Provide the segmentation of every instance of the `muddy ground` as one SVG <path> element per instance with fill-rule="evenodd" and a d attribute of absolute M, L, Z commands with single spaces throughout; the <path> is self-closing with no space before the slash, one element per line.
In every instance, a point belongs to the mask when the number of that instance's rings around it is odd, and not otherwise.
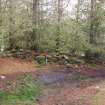
<path fill-rule="evenodd" d="M 63 65 L 58 65 L 54 64 L 45 66 L 46 67 L 40 68 L 38 67 L 36 62 L 27 60 L 28 61 L 14 58 L 0 58 L 0 89 L 5 89 L 6 87 L 5 81 L 10 81 L 15 82 L 17 78 L 18 78 L 24 75 L 29 75 L 29 74 L 39 81 L 39 82 L 43 84 L 44 88 L 43 94 L 41 95 L 39 99 L 37 99 L 37 105 L 105 105 L 105 69 L 104 65 L 97 65 L 97 66 L 92 68 L 87 66 L 88 65 L 75 65 L 77 64 L 65 66 Z M 4 76 L 6 78 L 1 78 Z"/>

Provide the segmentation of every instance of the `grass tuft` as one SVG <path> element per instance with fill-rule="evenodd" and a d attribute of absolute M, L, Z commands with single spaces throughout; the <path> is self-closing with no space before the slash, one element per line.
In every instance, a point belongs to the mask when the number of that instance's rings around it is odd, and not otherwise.
<path fill-rule="evenodd" d="M 32 103 L 36 103 L 36 101 L 39 97 L 41 94 L 42 90 L 40 84 L 34 80 L 31 76 L 27 76 L 19 80 L 18 81 L 15 86 L 10 86 L 13 87 L 8 90 L 9 91 L 4 92 L 6 91 L 0 91 L 0 102 L 3 104 L 0 104 L 1 105 L 19 105 L 17 104 L 22 105 L 30 105 L 30 104 L 32 105 Z"/>

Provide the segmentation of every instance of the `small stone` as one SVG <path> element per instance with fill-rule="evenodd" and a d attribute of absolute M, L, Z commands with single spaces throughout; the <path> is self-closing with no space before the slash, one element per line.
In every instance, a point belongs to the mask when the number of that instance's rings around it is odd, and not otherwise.
<path fill-rule="evenodd" d="M 100 89 L 100 87 L 98 86 L 94 87 L 97 89 Z"/>
<path fill-rule="evenodd" d="M 78 68 L 80 66 L 76 65 L 75 64 L 75 68 Z"/>
<path fill-rule="evenodd" d="M 69 57 L 65 55 L 64 56 L 64 57 L 66 60 L 70 58 Z"/>
<path fill-rule="evenodd" d="M 85 57 L 85 54 L 83 53 L 80 55 L 83 57 Z"/>
<path fill-rule="evenodd" d="M 3 76 L 0 76 L 1 79 L 5 79 L 6 77 L 2 75 Z"/>

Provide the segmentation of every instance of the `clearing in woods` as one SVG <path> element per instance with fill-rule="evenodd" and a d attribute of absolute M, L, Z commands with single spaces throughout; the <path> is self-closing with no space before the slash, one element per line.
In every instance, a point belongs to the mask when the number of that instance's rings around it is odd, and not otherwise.
<path fill-rule="evenodd" d="M 7 81 L 11 81 L 15 82 L 17 79 L 17 78 L 22 76 L 23 75 L 29 75 L 29 74 L 39 81 L 39 82 L 43 84 L 44 86 L 43 92 L 39 99 L 37 99 L 37 105 L 105 105 L 105 67 L 103 66 L 97 66 L 94 68 L 90 68 L 86 66 L 80 65 L 71 65 L 67 67 L 66 66 L 56 65 L 49 65 L 43 68 L 37 68 L 38 66 L 36 65 L 38 64 L 33 61 L 17 59 L 18 58 L 0 58 L 0 89 L 6 89 L 7 87 L 8 86 L 4 83 Z M 3 79 L 2 77 L 4 76 L 5 78 Z"/>

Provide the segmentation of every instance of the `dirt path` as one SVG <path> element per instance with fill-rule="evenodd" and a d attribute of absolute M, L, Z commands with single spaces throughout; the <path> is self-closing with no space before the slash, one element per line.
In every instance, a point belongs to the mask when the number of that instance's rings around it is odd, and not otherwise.
<path fill-rule="evenodd" d="M 0 75 L 5 74 L 9 74 L 19 72 L 26 72 L 35 71 L 35 65 L 36 67 L 35 62 L 31 61 L 29 61 L 27 59 L 27 61 L 19 59 L 13 58 L 0 58 Z"/>
<path fill-rule="evenodd" d="M 105 82 L 104 78 L 90 78 L 90 77 L 86 79 L 83 79 L 83 80 L 78 77 L 79 78 L 75 78 L 78 76 L 76 75 L 72 75 L 73 78 L 69 77 L 67 77 L 67 79 L 63 81 L 59 81 L 55 83 L 46 84 L 45 87 L 44 93 L 40 99 L 39 100 L 39 104 L 37 105 L 105 105 Z"/>
<path fill-rule="evenodd" d="M 56 66 L 54 65 L 47 66 L 43 69 L 38 69 L 36 63 L 32 61 L 26 61 L 18 59 L 12 58 L 1 58 L 0 61 L 0 89 L 2 89 L 6 88 L 6 84 L 5 86 L 4 81 L 15 81 L 19 77 L 23 76 L 24 75 L 31 75 L 35 78 L 39 80 L 40 80 L 41 83 L 44 83 L 44 89 L 43 94 L 38 100 L 38 104 L 36 105 L 105 105 L 105 68 L 103 67 L 99 67 L 96 69 L 87 68 L 86 66 L 75 65 L 71 65 L 68 67 L 57 65 Z M 5 76 L 5 79 L 1 78 L 1 76 Z"/>

